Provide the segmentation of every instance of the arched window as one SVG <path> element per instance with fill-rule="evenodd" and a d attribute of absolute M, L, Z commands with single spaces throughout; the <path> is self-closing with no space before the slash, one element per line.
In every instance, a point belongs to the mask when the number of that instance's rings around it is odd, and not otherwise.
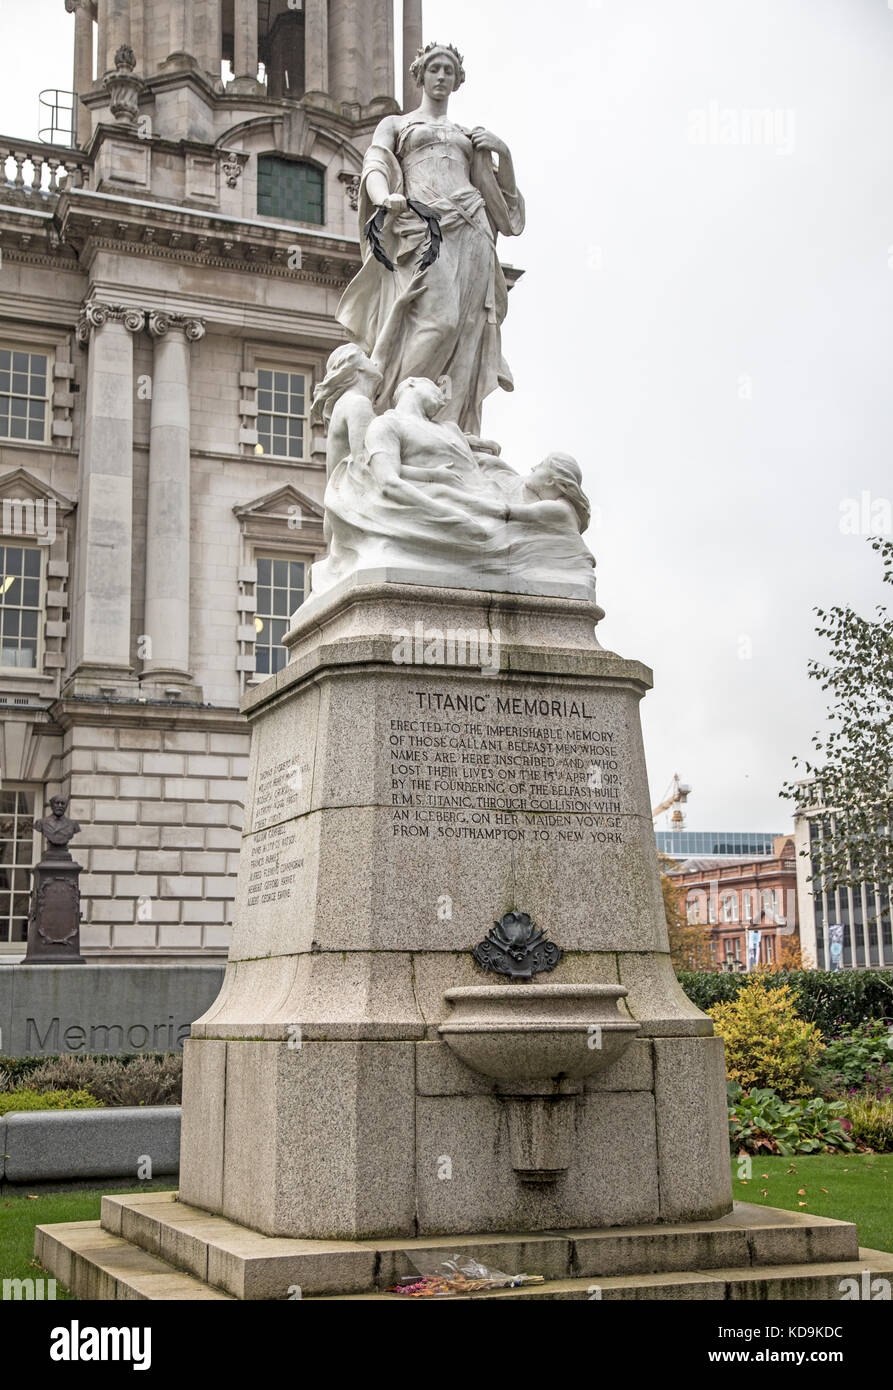
<path fill-rule="evenodd" d="M 258 215 L 274 219 L 324 225 L 325 220 L 324 197 L 324 171 L 316 165 L 305 162 L 285 159 L 272 155 L 263 155 L 258 159 L 258 184 L 257 207 Z"/>

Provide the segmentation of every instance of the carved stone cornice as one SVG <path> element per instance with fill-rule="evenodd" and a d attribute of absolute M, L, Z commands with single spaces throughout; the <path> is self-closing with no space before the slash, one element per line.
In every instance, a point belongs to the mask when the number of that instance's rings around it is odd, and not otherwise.
<path fill-rule="evenodd" d="M 97 300 L 90 300 L 83 307 L 77 328 L 77 340 L 83 346 L 88 343 L 93 332 L 111 321 L 120 322 L 127 331 L 134 334 L 141 332 L 145 328 L 146 318 L 145 311 L 127 306 L 109 305 Z"/>
<path fill-rule="evenodd" d="M 188 341 L 193 342 L 201 341 L 206 332 L 205 321 L 199 318 L 181 315 L 164 311 L 150 310 L 148 314 L 148 331 L 154 338 L 164 338 L 171 330 L 183 332 Z"/>

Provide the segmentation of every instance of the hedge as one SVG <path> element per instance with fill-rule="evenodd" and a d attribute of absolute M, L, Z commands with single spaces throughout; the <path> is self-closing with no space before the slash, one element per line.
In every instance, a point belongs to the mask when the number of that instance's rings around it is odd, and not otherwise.
<path fill-rule="evenodd" d="M 40 1091 L 29 1088 L 17 1091 L 0 1093 L 0 1116 L 18 1112 L 56 1110 L 78 1110 L 102 1108 L 102 1103 L 85 1090 L 72 1090 Z"/>
<path fill-rule="evenodd" d="M 116 1062 L 125 1066 L 140 1057 L 147 1057 L 153 1060 L 160 1061 L 172 1054 L 162 1053 L 108 1054 L 79 1053 L 77 1054 L 50 1054 L 16 1058 L 0 1055 L 0 1073 L 7 1078 L 10 1086 L 16 1085 L 38 1068 L 48 1063 L 59 1061 L 61 1056 L 84 1056 L 99 1062 Z"/>
<path fill-rule="evenodd" d="M 839 1024 L 854 1025 L 872 1019 L 893 1020 L 893 970 L 880 970 L 828 972 L 809 970 L 772 972 L 767 977 L 771 984 L 789 984 L 794 994 L 799 1015 L 804 1019 L 815 1023 L 827 1038 L 839 1032 Z M 689 998 L 702 1010 L 733 998 L 753 977 L 747 974 L 733 974 L 721 972 L 681 972 L 678 979 Z"/>

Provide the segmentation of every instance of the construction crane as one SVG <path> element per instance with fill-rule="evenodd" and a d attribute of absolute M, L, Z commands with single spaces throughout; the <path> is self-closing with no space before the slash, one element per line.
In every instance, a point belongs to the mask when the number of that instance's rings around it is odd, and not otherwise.
<path fill-rule="evenodd" d="M 652 811 L 653 822 L 657 822 L 660 816 L 673 807 L 675 808 L 671 817 L 671 827 L 675 830 L 681 830 L 685 822 L 685 815 L 681 807 L 686 804 L 692 788 L 682 783 L 678 774 L 675 773 L 669 793 Z"/>

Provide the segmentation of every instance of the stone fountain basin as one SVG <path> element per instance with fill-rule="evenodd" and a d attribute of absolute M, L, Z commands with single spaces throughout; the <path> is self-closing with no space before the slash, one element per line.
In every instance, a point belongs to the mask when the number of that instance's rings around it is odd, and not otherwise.
<path fill-rule="evenodd" d="M 629 991 L 620 985 L 520 984 L 461 987 L 448 990 L 444 996 L 452 1012 L 438 1030 L 441 1036 L 465 1065 L 479 1073 L 499 1081 L 530 1081 L 548 1079 L 580 1080 L 610 1067 L 638 1033 L 642 1025 L 619 1014 L 617 1004 Z"/>

